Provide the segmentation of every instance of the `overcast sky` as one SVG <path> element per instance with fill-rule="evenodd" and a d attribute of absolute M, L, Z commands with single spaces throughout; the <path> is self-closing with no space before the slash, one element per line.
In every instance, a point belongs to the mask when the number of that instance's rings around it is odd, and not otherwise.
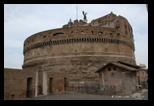
<path fill-rule="evenodd" d="M 136 61 L 137 65 L 141 64 L 145 64 L 148 69 L 148 15 L 145 4 L 78 4 L 78 15 L 76 10 L 77 6 L 76 4 L 5 4 L 4 7 L 4 67 L 7 68 L 22 68 L 24 56 L 23 53 L 23 44 L 25 39 L 30 36 L 36 33 L 46 30 L 60 28 L 65 24 L 67 24 L 71 17 L 72 21 L 74 21 L 77 17 L 78 16 L 78 19 L 83 19 L 83 16 L 82 11 L 88 12 L 87 17 L 88 23 L 92 21 L 93 20 L 108 14 L 112 12 L 117 15 L 120 15 L 124 17 L 128 20 L 131 25 L 133 29 L 134 38 L 135 42 L 135 53 Z"/>

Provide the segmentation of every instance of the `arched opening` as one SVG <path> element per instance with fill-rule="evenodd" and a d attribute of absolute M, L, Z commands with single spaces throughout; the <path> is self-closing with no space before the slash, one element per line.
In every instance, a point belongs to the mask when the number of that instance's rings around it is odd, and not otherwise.
<path fill-rule="evenodd" d="M 84 42 L 84 39 L 82 37 L 81 42 Z"/>
<path fill-rule="evenodd" d="M 92 38 L 90 38 L 91 43 L 92 42 Z"/>
<path fill-rule="evenodd" d="M 94 40 L 96 39 L 92 38 L 92 42 L 94 42 Z"/>
<path fill-rule="evenodd" d="M 100 35 L 104 33 L 101 31 L 98 32 L 99 36 Z"/>
<path fill-rule="evenodd" d="M 108 67 L 108 71 L 111 71 L 111 67 Z"/>
<path fill-rule="evenodd" d="M 92 34 L 95 32 L 91 31 Z"/>
<path fill-rule="evenodd" d="M 38 86 L 38 95 L 42 95 L 42 87 L 39 83 Z"/>
<path fill-rule="evenodd" d="M 46 38 L 46 36 L 43 36 L 43 38 Z"/>
<path fill-rule="evenodd" d="M 64 78 L 64 91 L 68 90 L 67 89 L 67 78 Z"/>
<path fill-rule="evenodd" d="M 115 72 L 117 68 L 114 66 L 113 69 Z"/>
<path fill-rule="evenodd" d="M 64 39 L 64 43 L 66 43 L 66 39 Z"/>
<path fill-rule="evenodd" d="M 33 78 L 29 77 L 28 79 L 27 77 L 27 86 L 26 97 L 32 97 L 32 86 Z"/>
<path fill-rule="evenodd" d="M 81 31 L 81 34 L 83 34 L 83 31 Z"/>
<path fill-rule="evenodd" d="M 87 38 L 87 42 L 89 42 L 89 38 Z"/>
<path fill-rule="evenodd" d="M 58 33 L 54 33 L 53 36 L 55 36 L 60 35 L 60 36 L 64 34 L 65 33 L 59 32 Z"/>
<path fill-rule="evenodd" d="M 53 93 L 53 78 L 52 76 L 49 80 L 49 93 Z"/>
<path fill-rule="evenodd" d="M 78 38 L 77 41 L 78 43 Z"/>
<path fill-rule="evenodd" d="M 76 39 L 74 39 L 74 42 L 76 42 Z"/>
<path fill-rule="evenodd" d="M 118 37 L 120 34 L 121 33 L 117 33 Z"/>

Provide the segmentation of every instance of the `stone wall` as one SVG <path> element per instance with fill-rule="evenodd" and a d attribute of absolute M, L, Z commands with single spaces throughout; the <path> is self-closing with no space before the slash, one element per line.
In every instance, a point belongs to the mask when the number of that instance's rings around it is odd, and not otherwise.
<path fill-rule="evenodd" d="M 74 81 L 77 80 L 82 80 L 87 81 L 94 78 L 98 76 L 93 72 L 108 62 L 113 61 L 121 61 L 126 62 L 132 64 L 136 64 L 135 59 L 134 52 L 135 50 L 133 38 L 131 25 L 129 23 L 125 18 L 121 16 L 117 16 L 112 13 L 94 20 L 90 23 L 86 23 L 83 25 L 66 27 L 55 29 L 40 32 L 33 35 L 27 38 L 24 42 L 24 48 L 23 52 L 24 54 L 24 58 L 23 69 L 25 70 L 30 69 L 39 70 L 33 66 L 38 67 L 40 66 L 45 70 L 49 68 L 53 71 L 52 72 L 64 73 L 68 74 L 70 80 Z M 71 20 L 69 23 L 71 24 Z M 116 25 L 119 24 L 119 26 Z"/>
<path fill-rule="evenodd" d="M 8 68 L 4 68 L 4 100 L 10 100 L 14 99 L 13 100 L 26 98 L 27 88 L 27 80 L 28 78 L 32 78 L 31 94 L 29 95 L 34 96 L 35 94 L 35 88 L 34 90 L 35 86 L 34 87 L 35 83 L 35 75 L 34 71 L 26 71 L 26 72 L 21 69 L 14 69 Z"/>
<path fill-rule="evenodd" d="M 4 68 L 4 100 L 20 100 L 29 97 L 36 97 L 40 95 L 45 95 L 50 94 L 63 92 L 68 90 L 68 79 L 66 75 L 58 73 L 54 73 L 49 70 L 48 71 L 44 71 L 30 70 L 14 69 L 8 68 Z M 52 82 L 51 80 L 52 77 Z"/>
<path fill-rule="evenodd" d="M 135 71 L 126 71 L 120 68 L 113 66 L 115 67 L 111 66 L 106 68 L 103 70 L 104 71 L 100 73 L 100 80 L 101 88 L 102 92 L 104 92 L 112 94 L 130 95 L 136 91 L 136 85 L 138 85 L 137 77 L 136 76 L 137 72 Z"/>
<path fill-rule="evenodd" d="M 85 88 L 91 89 L 92 86 L 93 93 L 98 86 L 94 87 L 93 81 L 98 78 L 98 74 L 94 72 L 103 66 L 107 63 L 113 61 L 121 61 L 126 62 L 132 64 L 136 64 L 135 60 L 134 51 L 135 51 L 132 28 L 128 21 L 122 16 L 117 16 L 112 13 L 107 15 L 94 20 L 89 23 L 84 23 L 80 19 L 78 27 L 78 20 L 74 20 L 74 24 L 70 21 L 65 27 L 61 28 L 44 31 L 34 34 L 28 37 L 24 42 L 24 47 L 23 51 L 24 57 L 23 70 L 14 69 L 10 69 L 4 68 L 4 99 L 20 99 L 28 97 L 36 97 L 39 95 L 46 95 L 52 93 L 57 93 L 66 91 L 70 89 L 69 82 L 77 81 L 78 82 L 86 82 Z M 134 76 L 126 75 L 125 80 L 131 81 L 128 79 L 133 78 L 132 80 L 134 83 Z M 113 84 L 119 83 L 120 79 Z M 115 75 L 122 75 L 120 73 Z M 119 87 L 115 90 L 120 89 Z M 129 89 L 134 89 L 133 87 Z"/>
<path fill-rule="evenodd" d="M 141 69 L 137 74 L 139 84 L 140 84 L 141 89 L 145 89 L 148 88 L 147 79 L 148 81 L 148 75 L 145 69 Z"/>
<path fill-rule="evenodd" d="M 31 67 L 32 69 L 33 64 L 36 65 L 44 64 L 44 65 L 49 67 L 58 72 L 62 69 L 70 76 L 74 76 L 74 79 L 78 78 L 79 80 L 82 72 L 83 75 L 87 75 L 88 72 L 90 74 L 89 79 L 91 79 L 90 75 L 91 76 L 97 76 L 92 72 L 104 64 L 110 61 L 124 61 L 130 63 L 135 64 L 135 59 L 133 51 L 133 47 L 132 43 L 128 43 L 124 41 L 121 41 L 116 38 L 117 39 L 111 38 L 97 37 L 93 37 L 91 38 L 82 36 L 81 38 L 73 39 L 75 38 L 70 38 L 68 37 L 67 39 L 57 38 L 57 40 L 52 40 L 53 42 L 50 41 L 41 45 L 29 46 L 32 48 L 26 49 L 24 59 L 23 69 L 26 69 L 26 67 Z M 87 65 L 92 64 L 91 67 Z M 94 70 L 92 71 L 90 73 L 90 70 Z M 88 76 L 84 76 L 87 77 L 88 79 Z"/>

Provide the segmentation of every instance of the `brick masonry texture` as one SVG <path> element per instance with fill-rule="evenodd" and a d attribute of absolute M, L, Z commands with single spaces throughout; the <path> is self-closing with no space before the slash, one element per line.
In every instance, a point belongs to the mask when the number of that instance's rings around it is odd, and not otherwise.
<path fill-rule="evenodd" d="M 14 69 L 4 68 L 4 99 L 9 100 L 22 99 L 28 97 L 36 97 L 39 95 L 46 95 L 52 93 L 58 93 L 70 90 L 69 83 L 78 82 L 93 82 L 99 79 L 99 74 L 94 72 L 109 62 L 114 61 L 121 61 L 132 64 L 136 65 L 135 57 L 134 53 L 135 49 L 134 45 L 133 32 L 132 28 L 127 19 L 121 16 L 117 16 L 111 12 L 111 13 L 104 16 L 91 21 L 92 22 L 88 23 L 84 20 L 74 20 L 74 22 L 69 21 L 68 23 L 61 28 L 44 31 L 34 34 L 28 37 L 24 42 L 23 48 L 24 61 L 21 69 Z"/>

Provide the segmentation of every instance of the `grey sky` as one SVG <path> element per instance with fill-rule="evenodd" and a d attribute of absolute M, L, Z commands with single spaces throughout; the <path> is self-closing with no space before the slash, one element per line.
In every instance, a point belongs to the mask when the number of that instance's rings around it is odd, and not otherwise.
<path fill-rule="evenodd" d="M 23 43 L 26 38 L 36 33 L 46 30 L 60 28 L 65 24 L 67 24 L 71 17 L 72 21 L 76 20 L 77 15 L 76 10 L 76 4 L 5 4 L 4 7 L 4 67 L 11 68 L 21 68 L 23 63 L 24 56 L 23 55 Z M 114 14 L 124 16 L 129 22 L 132 25 L 135 43 L 135 55 L 137 64 L 142 63 L 140 64 L 145 64 L 148 69 L 148 15 L 145 4 L 78 4 L 78 19 L 83 19 L 82 11 L 88 12 L 87 16 L 88 22 L 90 22 L 94 19 L 101 17 L 110 13 L 113 12 Z"/>

